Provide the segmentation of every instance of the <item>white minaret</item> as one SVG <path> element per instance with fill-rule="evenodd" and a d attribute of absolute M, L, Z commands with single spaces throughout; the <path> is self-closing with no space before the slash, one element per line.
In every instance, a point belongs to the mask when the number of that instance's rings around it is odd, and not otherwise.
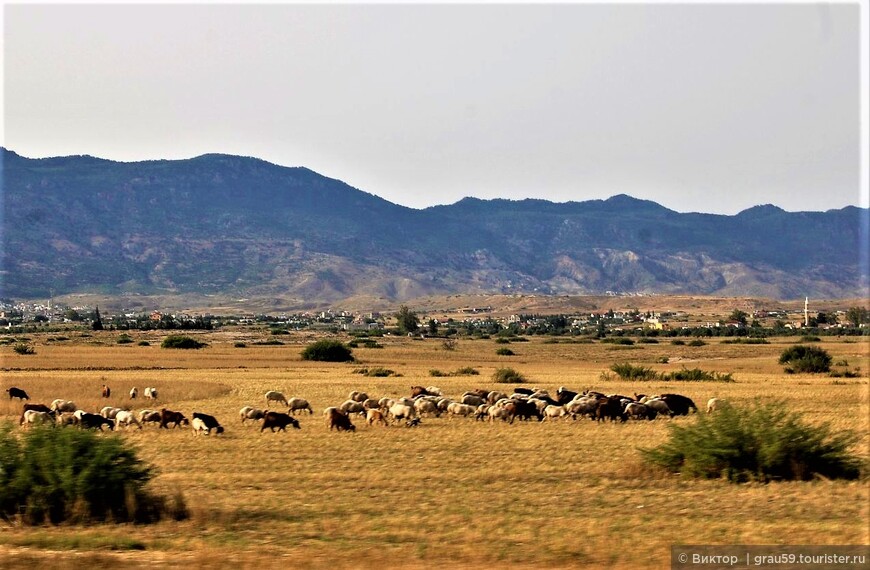
<path fill-rule="evenodd" d="M 808 297 L 806 297 L 805 300 L 805 307 L 804 311 L 805 321 L 805 327 L 809 327 L 808 307 Z"/>

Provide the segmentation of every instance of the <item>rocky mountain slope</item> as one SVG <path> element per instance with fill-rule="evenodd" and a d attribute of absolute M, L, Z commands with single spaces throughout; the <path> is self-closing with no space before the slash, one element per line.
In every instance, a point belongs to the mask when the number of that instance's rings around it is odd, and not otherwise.
<path fill-rule="evenodd" d="M 868 267 L 860 262 L 860 243 L 867 243 L 868 210 L 851 207 L 825 212 L 790 213 L 769 205 L 754 207 L 735 216 L 676 213 L 655 203 L 622 196 L 577 203 L 465 199 L 454 204 L 419 210 L 402 207 L 304 168 L 286 168 L 252 158 L 209 154 L 191 159 L 121 163 L 84 156 L 30 159 L 2 150 L 2 235 L 0 296 L 30 298 L 78 292 L 145 295 L 190 294 L 278 298 L 309 305 L 360 296 L 400 301 L 435 294 L 530 292 L 554 294 L 596 294 L 611 291 L 760 296 L 784 299 L 808 296 L 819 298 L 862 297 L 868 284 Z"/>

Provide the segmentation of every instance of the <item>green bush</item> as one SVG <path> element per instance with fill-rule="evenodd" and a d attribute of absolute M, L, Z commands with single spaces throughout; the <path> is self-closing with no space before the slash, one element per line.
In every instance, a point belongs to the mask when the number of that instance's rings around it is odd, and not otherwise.
<path fill-rule="evenodd" d="M 150 343 L 147 341 L 144 340 L 140 341 L 136 344 L 139 346 L 145 347 L 150 346 Z"/>
<path fill-rule="evenodd" d="M 261 341 L 257 341 L 252 344 L 262 346 L 283 346 L 284 344 L 283 342 L 277 339 L 268 339 Z"/>
<path fill-rule="evenodd" d="M 601 339 L 602 343 L 622 345 L 628 346 L 636 344 L 632 339 L 624 337 L 608 337 Z"/>
<path fill-rule="evenodd" d="M 479 371 L 472 367 L 464 367 L 456 370 L 452 372 L 444 372 L 440 370 L 436 369 L 431 369 L 428 374 L 433 377 L 453 377 L 457 376 L 478 375 L 480 374 Z"/>
<path fill-rule="evenodd" d="M 366 338 L 358 338 L 360 339 L 355 339 L 348 342 L 347 346 L 352 348 L 356 348 L 360 347 L 364 348 L 379 349 L 384 348 L 384 346 L 376 341 L 372 339 Z"/>
<path fill-rule="evenodd" d="M 380 377 L 401 376 L 401 375 L 392 370 L 381 367 L 373 367 L 371 368 L 361 368 L 353 370 L 353 373 L 361 374 L 367 377 Z"/>
<path fill-rule="evenodd" d="M 800 342 L 821 342 L 821 338 L 819 336 L 811 335 L 805 335 L 801 337 Z"/>
<path fill-rule="evenodd" d="M 679 339 L 675 339 L 671 341 L 671 344 L 677 346 L 682 346 L 686 344 L 684 340 Z"/>
<path fill-rule="evenodd" d="M 621 379 L 638 381 L 653 380 L 657 377 L 657 373 L 651 368 L 646 368 L 641 366 L 637 366 L 627 363 L 615 363 L 610 366 L 611 370 L 618 375 Z"/>
<path fill-rule="evenodd" d="M 781 401 L 767 404 L 756 404 L 747 409 L 729 406 L 710 414 L 697 414 L 693 423 L 687 425 L 669 424 L 669 440 L 659 447 L 641 450 L 644 460 L 687 477 L 700 478 L 723 478 L 733 482 L 788 480 L 810 480 L 817 475 L 829 478 L 859 478 L 864 462 L 849 452 L 861 439 L 852 432 L 832 433 L 828 424 L 816 426 L 803 423 L 799 414 L 787 410 Z"/>
<path fill-rule="evenodd" d="M 785 371 L 789 373 L 816 373 L 829 372 L 832 358 L 824 349 L 813 346 L 796 345 L 785 349 L 781 354 L 779 360 L 779 364 L 786 365 Z"/>
<path fill-rule="evenodd" d="M 707 343 L 700 339 L 692 339 L 688 344 L 688 346 L 693 347 L 699 347 L 707 345 L 705 344 Z"/>
<path fill-rule="evenodd" d="M 23 342 L 19 342 L 13 346 L 13 351 L 21 355 L 31 355 L 35 354 L 35 350 L 32 346 L 28 344 Z"/>
<path fill-rule="evenodd" d="M 510 339 L 502 337 L 497 337 L 494 342 L 497 344 L 508 344 L 511 342 Z"/>
<path fill-rule="evenodd" d="M 731 373 L 722 373 L 706 371 L 698 368 L 688 369 L 684 367 L 680 370 L 665 374 L 661 374 L 660 379 L 664 381 L 702 381 L 725 382 L 735 382 Z"/>
<path fill-rule="evenodd" d="M 245 348 L 247 347 L 246 343 L 240 341 L 236 341 L 233 346 L 236 348 Z"/>
<path fill-rule="evenodd" d="M 510 349 L 505 347 L 504 347 L 497 349 L 496 354 L 500 356 L 512 356 L 516 354 Z"/>
<path fill-rule="evenodd" d="M 208 346 L 207 343 L 201 342 L 188 336 L 182 335 L 170 335 L 162 340 L 161 347 L 163 348 L 178 349 L 199 349 Z"/>
<path fill-rule="evenodd" d="M 126 334 L 122 334 L 117 340 L 117 344 L 130 344 L 134 342 L 134 341 L 130 336 Z"/>
<path fill-rule="evenodd" d="M 153 468 L 143 463 L 119 436 L 97 436 L 94 432 L 45 426 L 22 432 L 18 438 L 9 423 L 0 427 L 0 517 L 10 520 L 20 515 L 20 521 L 26 524 L 73 522 L 155 522 L 165 515 L 180 520 L 188 515 L 181 496 L 175 497 L 175 505 L 169 505 L 165 498 L 153 495 L 145 487 L 155 474 Z"/>
<path fill-rule="evenodd" d="M 352 349 L 346 346 L 337 340 L 323 339 L 316 342 L 306 347 L 301 353 L 303 360 L 334 362 L 353 362 Z"/>
<path fill-rule="evenodd" d="M 520 383 L 525 383 L 526 379 L 522 374 L 510 368 L 501 368 L 496 370 L 493 376 L 493 382 L 498 383 L 507 383 L 511 384 Z"/>

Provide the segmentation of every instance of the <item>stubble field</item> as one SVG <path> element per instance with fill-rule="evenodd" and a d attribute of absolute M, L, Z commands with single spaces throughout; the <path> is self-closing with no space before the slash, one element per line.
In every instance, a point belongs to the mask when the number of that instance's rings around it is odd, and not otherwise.
<path fill-rule="evenodd" d="M 302 362 L 300 350 L 316 337 L 301 333 L 281 337 L 283 345 L 258 347 L 251 342 L 269 339 L 267 332 L 236 330 L 191 335 L 210 343 L 202 350 L 162 350 L 159 333 L 131 333 L 134 344 L 117 345 L 118 333 L 51 335 L 29 335 L 37 353 L 21 356 L 2 346 L 2 389 L 15 385 L 28 391 L 34 403 L 63 397 L 92 412 L 108 404 L 137 410 L 149 406 L 126 395 L 131 387 L 155 386 L 160 396 L 157 407 L 214 414 L 227 429 L 222 436 L 195 437 L 189 429 L 162 430 L 153 426 L 121 433 L 159 473 L 151 488 L 166 495 L 182 494 L 191 514 L 189 520 L 144 526 L 114 525 L 25 527 L 0 522 L 0 567 L 109 565 L 259 568 L 291 565 L 304 568 L 447 567 L 603 567 L 668 568 L 672 544 L 870 544 L 870 490 L 865 482 L 826 481 L 735 485 L 720 481 L 693 481 L 644 468 L 637 449 L 665 442 L 669 423 L 693 422 L 692 417 L 598 425 L 591 420 L 493 423 L 461 418 L 425 418 L 418 428 L 369 426 L 357 418 L 357 433 L 329 432 L 319 412 L 344 401 L 353 389 L 376 397 L 409 395 L 410 385 L 436 385 L 453 398 L 472 388 L 506 388 L 491 381 L 494 370 L 508 365 L 529 378 L 529 385 L 554 392 L 560 386 L 614 393 L 682 393 L 701 407 L 713 396 L 738 404 L 779 399 L 807 420 L 861 433 L 858 455 L 869 457 L 868 344 L 864 339 L 826 338 L 821 344 L 835 359 L 861 368 L 860 378 L 784 374 L 776 358 L 795 338 L 774 339 L 769 345 L 727 345 L 713 338 L 703 347 L 675 346 L 666 341 L 627 348 L 604 344 L 557 343 L 534 337 L 528 342 L 500 345 L 491 340 L 459 340 L 451 351 L 439 339 L 378 338 L 384 349 L 357 348 L 355 364 Z M 258 424 L 241 425 L 237 410 L 246 404 L 266 408 L 262 395 L 269 389 L 310 400 L 316 414 L 297 416 L 303 429 L 261 434 Z M 618 361 L 669 371 L 695 367 L 734 375 L 736 383 L 606 381 L 600 375 Z M 390 368 L 402 376 L 372 379 L 353 372 L 363 366 Z M 21 404 L 0 400 L 0 420 L 18 421 Z M 450 372 L 463 367 L 476 367 L 479 376 L 430 377 L 430 369 Z M 114 390 L 109 401 L 99 397 L 103 383 Z M 501 346 L 509 346 L 516 356 L 496 356 Z"/>

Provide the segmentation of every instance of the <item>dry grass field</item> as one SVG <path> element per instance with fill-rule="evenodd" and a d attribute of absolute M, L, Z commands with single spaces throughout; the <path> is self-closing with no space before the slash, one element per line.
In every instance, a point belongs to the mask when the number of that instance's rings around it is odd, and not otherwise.
<path fill-rule="evenodd" d="M 599 567 L 666 568 L 672 544 L 870 544 L 870 491 L 866 482 L 821 481 L 736 485 L 721 481 L 694 481 L 644 468 L 637 450 L 664 442 L 670 422 L 692 422 L 692 417 L 599 425 L 587 419 L 574 421 L 494 423 L 455 418 L 424 418 L 420 427 L 370 427 L 356 418 L 356 433 L 329 432 L 320 413 L 327 406 L 340 404 L 356 388 L 376 397 L 408 395 L 410 385 L 437 385 L 450 397 L 476 387 L 493 388 L 492 373 L 507 365 L 526 375 L 530 385 L 554 391 L 560 386 L 623 393 L 679 392 L 690 397 L 701 407 L 713 396 L 738 404 L 780 398 L 807 420 L 863 434 L 857 453 L 869 458 L 868 345 L 866 339 L 824 338 L 820 346 L 862 373 L 858 378 L 784 374 L 776 358 L 795 338 L 775 339 L 768 345 L 723 344 L 715 338 L 702 347 L 674 346 L 667 342 L 629 347 L 547 341 L 537 338 L 508 345 L 516 356 L 497 356 L 494 340 L 459 340 L 451 351 L 437 339 L 382 338 L 383 348 L 355 348 L 356 364 L 335 364 L 301 361 L 300 351 L 315 336 L 301 333 L 281 337 L 283 346 L 255 346 L 252 341 L 269 339 L 267 332 L 227 330 L 193 335 L 210 343 L 202 350 L 162 350 L 160 333 L 130 333 L 136 343 L 117 345 L 118 333 L 29 335 L 36 354 L 19 356 L 8 346 L 0 346 L 2 390 L 12 385 L 26 389 L 35 403 L 64 397 L 93 412 L 105 405 L 153 407 L 127 398 L 130 387 L 156 386 L 161 397 L 156 407 L 212 413 L 227 429 L 222 436 L 194 437 L 189 429 L 161 430 L 153 426 L 121 433 L 159 473 L 151 488 L 166 495 L 182 494 L 192 514 L 188 520 L 147 525 L 48 526 L 29 528 L 0 522 L 0 567 L 110 567 L 122 561 L 128 566 L 268 568 L 290 565 L 303 568 L 487 568 L 503 564 L 524 568 Z M 309 399 L 317 413 L 299 416 L 302 430 L 261 434 L 257 424 L 240 425 L 238 410 L 245 405 L 266 406 L 262 395 L 269 389 Z M 606 381 L 600 375 L 616 362 L 629 362 L 669 372 L 685 366 L 733 374 L 735 383 Z M 353 372 L 361 366 L 383 366 L 402 376 L 372 379 Z M 18 421 L 21 404 L 0 399 L 0 420 Z M 430 377 L 430 369 L 448 372 L 470 366 L 480 371 L 478 376 Z M 109 401 L 99 398 L 103 383 L 114 389 Z"/>

